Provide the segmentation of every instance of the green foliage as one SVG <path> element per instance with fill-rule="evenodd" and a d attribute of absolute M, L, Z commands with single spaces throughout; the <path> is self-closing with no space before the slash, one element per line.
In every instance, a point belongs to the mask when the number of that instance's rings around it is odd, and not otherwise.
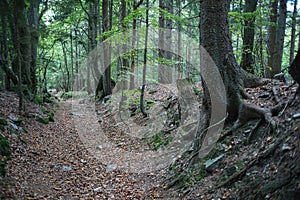
<path fill-rule="evenodd" d="M 165 146 L 169 144 L 169 142 L 171 142 L 173 138 L 171 135 L 164 135 L 164 133 L 163 132 L 159 132 L 159 133 L 155 135 L 151 140 L 150 138 L 149 144 L 154 148 L 152 149 L 156 151 L 158 150 L 163 146 Z"/>
<path fill-rule="evenodd" d="M 54 113 L 51 111 L 43 109 L 42 112 L 48 116 L 49 122 L 54 122 L 55 121 L 54 118 Z"/>
<path fill-rule="evenodd" d="M 8 121 L 7 123 L 6 119 L 2 118 L 0 118 L 0 125 L 7 126 L 8 125 Z"/>
<path fill-rule="evenodd" d="M 37 104 L 41 105 L 42 103 L 43 105 L 43 96 L 38 94 L 36 95 L 35 95 L 34 99 L 34 103 Z"/>
<path fill-rule="evenodd" d="M 37 118 L 38 121 L 45 124 L 49 124 L 49 119 L 48 118 L 44 118 L 39 116 Z"/>

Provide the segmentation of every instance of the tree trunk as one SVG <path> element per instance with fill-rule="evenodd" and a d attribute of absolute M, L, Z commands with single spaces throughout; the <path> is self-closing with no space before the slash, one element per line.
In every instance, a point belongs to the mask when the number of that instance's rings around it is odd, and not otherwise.
<path fill-rule="evenodd" d="M 122 47 L 123 53 L 125 53 L 126 55 L 123 56 L 121 65 L 119 66 L 123 66 L 121 68 L 121 73 L 120 73 L 122 81 L 123 81 L 123 86 L 122 84 L 123 89 L 127 89 L 128 87 L 128 81 L 125 76 L 126 76 L 127 72 L 129 68 L 129 62 L 127 54 L 127 41 L 128 42 L 127 40 L 126 42 Z M 125 0 L 121 0 L 121 13 L 120 17 L 121 27 L 123 31 L 125 31 L 127 27 L 124 21 L 124 20 L 126 16 L 126 2 Z M 124 38 L 126 38 L 125 36 Z"/>
<path fill-rule="evenodd" d="M 166 48 L 167 52 L 165 52 L 165 58 L 169 61 L 173 60 L 172 59 L 172 30 L 173 26 L 172 19 L 167 18 L 166 21 L 166 25 L 165 40 Z M 165 78 L 165 83 L 169 84 L 172 83 L 172 75 L 173 65 L 168 64 L 167 66 L 166 64 L 166 68 L 164 76 Z M 173 0 L 168 0 L 167 3 L 167 7 L 166 5 L 167 11 L 171 14 L 173 14 L 173 8 L 174 4 Z"/>
<path fill-rule="evenodd" d="M 233 122 L 237 119 L 239 110 L 239 106 L 241 102 L 240 97 L 240 91 L 239 89 L 241 85 L 240 72 L 239 68 L 234 56 L 231 41 L 229 30 L 228 21 L 228 0 L 212 1 L 206 1 L 202 0 L 200 8 L 201 8 L 201 26 L 200 36 L 201 44 L 207 51 L 210 55 L 214 61 L 220 72 L 223 79 L 227 94 L 227 106 L 228 116 L 227 121 Z M 209 99 L 209 96 L 205 96 L 205 99 Z M 219 44 L 217 45 L 211 45 L 213 44 Z"/>
<path fill-rule="evenodd" d="M 275 53 L 273 69 L 272 70 L 272 75 L 274 76 L 276 74 L 280 73 L 281 71 L 282 60 L 283 54 L 285 31 L 286 26 L 287 8 L 287 0 L 280 0 L 279 16 L 278 19 L 277 25 L 276 40 L 276 44 L 275 49 L 276 49 Z"/>
<path fill-rule="evenodd" d="M 110 48 L 108 44 L 106 43 L 102 46 L 104 46 L 104 62 L 105 70 L 103 76 L 103 90 L 104 96 L 106 96 L 112 94 L 111 75 L 111 70 L 110 65 L 111 57 Z M 103 0 L 102 3 L 102 17 L 103 21 L 102 26 L 102 33 L 109 31 L 109 21 L 110 23 L 109 16 L 109 0 Z M 103 36 L 102 41 L 105 41 L 106 37 L 104 37 Z"/>
<path fill-rule="evenodd" d="M 265 69 L 265 77 L 267 78 L 271 78 L 276 74 L 274 74 L 272 69 L 274 65 L 275 55 L 276 34 L 277 13 L 278 11 L 278 0 L 270 0 L 270 24 L 268 27 L 268 36 L 267 43 L 268 61 L 268 65 Z"/>
<path fill-rule="evenodd" d="M 35 95 L 37 91 L 37 78 L 36 74 L 37 64 L 37 56 L 39 37 L 39 18 L 40 20 L 39 14 L 40 0 L 31 0 L 30 2 L 30 6 L 29 10 L 28 19 L 30 27 L 31 43 L 31 53 L 30 74 L 32 85 L 32 91 Z"/>
<path fill-rule="evenodd" d="M 159 7 L 161 10 L 160 10 L 159 15 L 159 47 L 158 54 L 159 60 L 158 77 L 158 82 L 161 83 L 165 83 L 165 77 L 166 67 L 163 60 L 164 60 L 165 56 L 164 48 L 165 38 L 165 33 L 164 27 L 165 29 L 165 23 L 164 14 L 162 11 L 165 7 L 164 2 L 163 0 L 159 0 Z"/>
<path fill-rule="evenodd" d="M 146 78 L 147 60 L 147 54 L 148 40 L 148 36 L 149 18 L 149 0 L 146 0 L 146 28 L 145 41 L 144 58 L 143 75 L 143 81 L 141 89 L 140 104 L 140 108 L 142 113 L 145 118 L 146 116 L 147 118 L 148 114 L 145 109 L 144 102 L 144 93 L 146 82 Z"/>
<path fill-rule="evenodd" d="M 28 20 L 26 13 L 26 5 L 24 1 L 25 0 L 16 0 L 15 4 L 18 14 L 18 22 L 16 26 L 16 30 L 18 31 L 19 41 L 19 45 L 20 45 L 19 49 L 21 54 L 21 68 L 22 74 L 21 79 L 23 84 L 27 86 L 27 91 L 25 92 L 33 92 L 31 77 L 31 37 Z"/>
<path fill-rule="evenodd" d="M 296 0 L 294 0 L 294 8 L 292 17 L 291 38 L 290 53 L 289 64 L 291 65 L 294 59 L 295 43 L 296 33 L 297 15 L 297 5 L 298 1 Z"/>
<path fill-rule="evenodd" d="M 244 13 L 252 13 L 252 16 L 247 18 L 246 18 L 244 26 L 243 43 L 242 59 L 241 63 L 241 67 L 247 71 L 248 72 L 253 73 L 255 72 L 253 64 L 254 64 L 253 53 L 253 49 L 255 32 L 255 28 L 254 24 L 255 20 L 255 16 L 253 13 L 256 9 L 257 5 L 257 0 L 246 0 Z"/>

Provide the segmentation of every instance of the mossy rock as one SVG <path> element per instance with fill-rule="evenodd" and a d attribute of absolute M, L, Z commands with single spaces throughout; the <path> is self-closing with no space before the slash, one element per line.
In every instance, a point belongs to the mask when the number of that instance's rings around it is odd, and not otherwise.
<path fill-rule="evenodd" d="M 7 126 L 8 125 L 8 121 L 7 123 L 6 119 L 2 118 L 0 118 L 0 125 Z"/>
<path fill-rule="evenodd" d="M 41 117 L 38 117 L 37 120 L 42 123 L 47 124 L 49 124 L 49 119 Z"/>

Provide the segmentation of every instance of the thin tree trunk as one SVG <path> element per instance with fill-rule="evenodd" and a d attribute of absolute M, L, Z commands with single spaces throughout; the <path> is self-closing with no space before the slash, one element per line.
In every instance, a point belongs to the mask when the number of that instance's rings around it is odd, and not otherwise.
<path fill-rule="evenodd" d="M 169 61 L 173 60 L 172 59 L 172 28 L 173 26 L 172 19 L 167 18 L 169 19 L 166 19 L 166 26 L 165 39 L 167 52 L 165 52 L 165 58 Z M 165 73 L 164 75 L 165 79 L 165 83 L 169 84 L 172 83 L 172 74 L 173 66 L 169 64 L 166 67 Z M 174 1 L 172 0 L 168 0 L 167 3 L 167 11 L 171 14 L 173 14 L 173 7 Z"/>
<path fill-rule="evenodd" d="M 105 70 L 103 76 L 103 90 L 104 96 L 110 95 L 112 93 L 111 74 L 110 59 L 111 61 L 110 46 L 106 43 L 104 43 L 104 62 Z M 110 4 L 109 5 L 109 0 L 103 0 L 102 3 L 102 17 L 103 21 L 102 26 L 102 33 L 109 31 L 110 23 L 111 20 L 109 18 L 109 7 L 112 7 L 112 3 Z M 107 38 L 103 36 L 102 41 L 103 41 Z"/>
<path fill-rule="evenodd" d="M 294 7 L 292 19 L 292 23 L 291 38 L 290 53 L 289 64 L 291 65 L 294 59 L 295 43 L 296 33 L 297 15 L 297 5 L 298 1 L 296 0 L 294 0 Z"/>
<path fill-rule="evenodd" d="M 144 102 L 144 93 L 146 81 L 147 62 L 147 54 L 148 40 L 148 36 L 149 18 L 149 0 L 146 0 L 146 9 L 147 7 L 146 14 L 146 28 L 145 41 L 144 58 L 143 75 L 143 81 L 141 90 L 140 103 L 140 107 L 142 114 L 143 114 L 145 118 L 146 116 L 147 118 L 148 114 L 145 109 Z"/>
<path fill-rule="evenodd" d="M 161 83 L 165 83 L 165 75 L 166 67 L 163 61 L 165 57 L 165 53 L 163 49 L 164 49 L 165 36 L 164 32 L 165 24 L 164 14 L 160 9 L 159 15 L 159 48 L 158 53 L 159 61 L 158 78 L 158 82 Z M 164 9 L 164 2 L 163 0 L 159 0 L 159 8 L 162 9 Z"/>
<path fill-rule="evenodd" d="M 178 79 L 182 78 L 182 70 L 183 72 L 181 61 L 182 63 L 182 58 L 178 55 L 181 55 L 182 44 L 180 43 L 182 43 L 182 39 L 181 32 L 182 26 L 180 21 L 176 22 L 178 23 L 178 30 L 177 47 L 177 55 L 178 53 L 177 60 L 178 61 L 177 68 L 177 73 L 178 73 L 177 77 Z M 180 18 L 181 16 L 181 2 L 180 0 L 176 0 L 176 3 L 179 10 L 178 15 Z"/>
<path fill-rule="evenodd" d="M 67 56 L 66 47 L 63 41 L 61 41 L 63 53 L 64 59 L 64 63 L 66 64 L 64 64 L 67 74 L 67 76 L 65 82 L 66 83 L 65 86 L 65 92 L 71 91 L 70 90 L 70 72 L 68 66 Z"/>

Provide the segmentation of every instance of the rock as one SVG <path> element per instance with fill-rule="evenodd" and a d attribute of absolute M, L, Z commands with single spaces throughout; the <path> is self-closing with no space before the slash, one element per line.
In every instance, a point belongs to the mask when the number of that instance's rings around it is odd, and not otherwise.
<path fill-rule="evenodd" d="M 7 126 L 8 125 L 8 121 L 7 123 L 6 119 L 2 118 L 0 118 L 0 125 Z"/>
<path fill-rule="evenodd" d="M 11 115 L 10 115 L 7 117 L 11 120 L 10 121 L 19 126 L 22 122 L 23 120 L 20 118 L 15 117 Z"/>
<path fill-rule="evenodd" d="M 296 119 L 300 118 L 300 113 L 295 113 L 297 114 L 294 114 L 292 118 L 295 119 Z"/>
<path fill-rule="evenodd" d="M 224 154 L 221 154 L 221 155 L 213 159 L 211 159 L 207 160 L 204 164 L 206 170 L 210 172 L 212 172 L 219 160 L 220 161 L 224 156 Z"/>
<path fill-rule="evenodd" d="M 71 167 L 63 165 L 65 166 L 62 167 L 63 171 L 71 171 L 73 169 Z"/>
<path fill-rule="evenodd" d="M 81 113 L 77 112 L 70 112 L 69 115 L 80 116 L 81 116 Z"/>
<path fill-rule="evenodd" d="M 101 187 L 96 187 L 98 188 L 94 188 L 93 191 L 96 192 L 101 190 L 103 188 Z"/>
<path fill-rule="evenodd" d="M 112 165 L 107 165 L 105 171 L 106 169 L 106 173 L 110 172 L 116 169 L 117 167 L 117 165 L 115 164 L 110 164 Z"/>
<path fill-rule="evenodd" d="M 282 152 L 287 151 L 294 149 L 286 144 L 282 144 L 284 145 L 282 146 L 281 151 L 284 151 Z"/>
<path fill-rule="evenodd" d="M 259 98 L 266 98 L 270 97 L 270 93 L 269 92 L 265 92 L 261 94 L 260 93 Z"/>
<path fill-rule="evenodd" d="M 118 147 L 125 145 L 125 142 L 121 142 L 117 144 L 117 148 Z"/>
<path fill-rule="evenodd" d="M 19 128 L 16 124 L 12 123 L 9 124 L 11 125 L 13 129 L 18 130 L 19 130 Z"/>

